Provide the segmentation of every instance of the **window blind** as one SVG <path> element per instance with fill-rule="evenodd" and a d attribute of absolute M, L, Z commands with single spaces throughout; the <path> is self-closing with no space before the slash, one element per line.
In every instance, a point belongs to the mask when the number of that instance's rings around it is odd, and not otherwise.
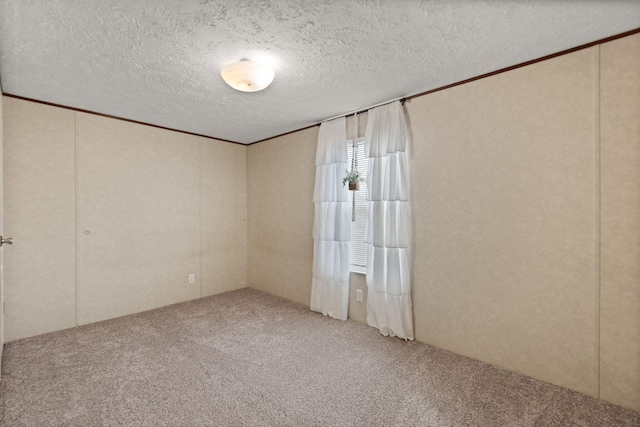
<path fill-rule="evenodd" d="M 351 222 L 350 228 L 351 254 L 351 261 L 352 271 L 356 271 L 364 273 L 367 263 L 367 247 L 363 240 L 364 234 L 365 221 L 367 210 L 367 202 L 366 198 L 367 192 L 367 182 L 361 182 L 359 191 L 350 191 L 350 202 L 353 202 L 353 197 L 355 197 L 356 220 Z M 355 145 L 358 149 L 354 150 L 353 140 L 348 141 L 348 161 L 349 169 L 355 151 L 358 163 L 358 170 L 362 176 L 366 179 L 368 170 L 368 158 L 365 157 L 364 150 L 364 138 L 358 138 Z"/>

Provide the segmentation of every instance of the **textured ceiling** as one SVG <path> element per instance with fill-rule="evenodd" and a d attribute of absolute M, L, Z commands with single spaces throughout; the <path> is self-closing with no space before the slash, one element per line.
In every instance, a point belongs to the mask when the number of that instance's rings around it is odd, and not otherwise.
<path fill-rule="evenodd" d="M 491 1 L 345 0 L 340 1 L 302 0 L 261 1 L 237 0 L 0 0 L 0 79 L 5 93 L 247 144 L 304 127 L 327 118 L 395 98 L 416 94 L 640 27 L 640 0 Z M 222 67 L 243 57 L 272 64 L 277 73 L 273 85 L 260 93 L 240 93 L 225 85 L 218 74 Z"/>

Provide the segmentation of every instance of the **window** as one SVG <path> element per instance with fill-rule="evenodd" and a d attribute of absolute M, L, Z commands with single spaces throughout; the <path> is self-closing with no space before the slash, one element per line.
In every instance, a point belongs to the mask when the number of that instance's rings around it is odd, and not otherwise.
<path fill-rule="evenodd" d="M 350 227 L 351 254 L 351 262 L 350 271 L 366 274 L 367 256 L 367 246 L 363 241 L 364 233 L 365 221 L 367 210 L 367 202 L 366 198 L 367 192 L 367 181 L 360 183 L 359 191 L 350 191 L 350 201 L 353 207 L 353 197 L 355 197 L 355 221 L 352 221 Z M 364 138 L 358 138 L 356 141 L 357 150 L 356 151 L 358 166 L 358 170 L 362 176 L 366 179 L 368 170 L 368 158 L 365 157 L 364 150 Z M 348 169 L 350 169 L 354 150 L 353 140 L 347 141 L 348 147 Z"/>

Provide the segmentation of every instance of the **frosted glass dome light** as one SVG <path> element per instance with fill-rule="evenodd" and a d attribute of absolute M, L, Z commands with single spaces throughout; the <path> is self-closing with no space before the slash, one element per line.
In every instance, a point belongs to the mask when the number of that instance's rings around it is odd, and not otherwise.
<path fill-rule="evenodd" d="M 228 65 L 221 70 L 221 76 L 228 85 L 237 90 L 245 92 L 256 92 L 264 89 L 272 83 L 275 75 L 274 70 L 265 65 L 244 59 Z"/>

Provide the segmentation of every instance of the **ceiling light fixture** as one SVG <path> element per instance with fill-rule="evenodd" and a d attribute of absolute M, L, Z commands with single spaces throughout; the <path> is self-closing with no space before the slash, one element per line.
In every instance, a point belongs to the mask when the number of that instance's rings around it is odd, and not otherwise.
<path fill-rule="evenodd" d="M 273 70 L 265 65 L 250 61 L 251 60 L 243 59 L 228 65 L 221 70 L 221 76 L 228 85 L 237 90 L 245 92 L 256 92 L 264 89 L 270 85 L 274 78 L 275 74 Z"/>

